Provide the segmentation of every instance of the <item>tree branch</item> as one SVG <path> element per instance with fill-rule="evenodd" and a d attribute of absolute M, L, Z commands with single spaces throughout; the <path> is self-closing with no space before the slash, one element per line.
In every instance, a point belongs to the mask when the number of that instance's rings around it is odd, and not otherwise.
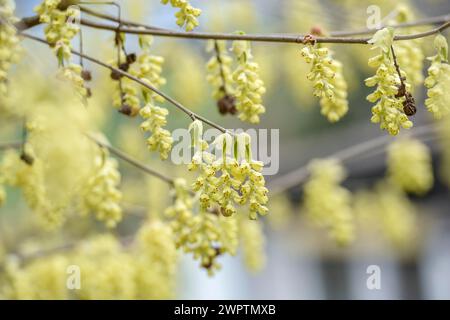
<path fill-rule="evenodd" d="M 99 23 L 85 19 L 81 19 L 81 24 L 93 28 L 113 31 L 117 31 L 128 34 L 144 34 L 157 36 L 183 38 L 207 40 L 213 39 L 218 40 L 240 40 L 266 42 L 291 43 L 303 43 L 304 35 L 294 35 L 290 34 L 282 35 L 276 35 L 272 34 L 268 35 L 246 34 L 215 33 L 197 32 L 186 32 L 162 29 L 155 30 L 153 29 L 127 28 L 119 28 L 107 24 Z M 317 43 L 334 43 L 357 44 L 368 44 L 370 37 L 359 38 L 337 37 L 316 37 L 315 39 Z M 394 37 L 394 41 L 418 39 L 432 35 L 442 31 L 449 27 L 450 27 L 450 21 L 448 21 L 439 27 L 425 32 L 418 33 L 407 35 L 398 35 Z"/>
<path fill-rule="evenodd" d="M 14 141 L 10 142 L 4 142 L 0 143 L 0 151 L 13 148 L 14 149 L 19 148 L 21 147 L 23 142 L 21 141 Z"/>
<path fill-rule="evenodd" d="M 94 135 L 87 134 L 87 137 L 96 143 L 100 146 L 105 148 L 109 150 L 112 154 L 121 159 L 129 163 L 139 169 L 171 185 L 174 185 L 174 180 L 164 175 L 153 169 L 138 161 L 119 149 L 116 148 L 107 143 L 102 142 L 98 139 L 93 136 Z M 13 141 L 9 142 L 0 142 L 0 151 L 8 149 L 19 149 L 22 145 L 22 141 Z"/>
<path fill-rule="evenodd" d="M 176 107 L 185 113 L 193 120 L 197 119 L 219 130 L 224 133 L 228 131 L 221 126 L 209 120 L 202 116 L 197 114 L 184 106 L 180 103 L 163 92 L 159 90 L 153 86 L 148 84 L 140 79 L 120 69 L 114 67 L 95 58 L 91 57 L 87 55 L 74 50 L 71 50 L 72 53 L 103 67 L 107 68 L 138 83 L 143 86 L 159 95 Z M 49 45 L 49 43 L 45 40 L 35 36 L 21 32 L 20 34 L 25 37 L 31 39 L 35 41 Z"/>
<path fill-rule="evenodd" d="M 84 7 L 80 7 L 80 10 L 83 12 L 93 16 L 99 18 L 113 22 L 120 23 L 123 25 L 128 26 L 135 27 L 139 27 L 151 30 L 165 30 L 162 28 L 156 27 L 144 24 L 138 23 L 128 20 L 123 19 L 122 17 L 120 21 L 116 17 L 108 14 L 98 12 L 94 10 Z"/>
<path fill-rule="evenodd" d="M 376 148 L 383 148 L 392 141 L 392 136 L 384 135 L 352 146 L 325 157 L 328 158 L 332 158 L 344 162 L 358 156 L 368 152 Z M 308 164 L 306 164 L 297 169 L 272 180 L 268 184 L 268 188 L 272 195 L 281 193 L 293 187 L 303 184 L 308 177 L 309 172 L 308 168 Z M 417 137 L 421 137 L 426 135 L 435 133 L 436 129 L 436 124 L 431 124 L 418 127 L 409 134 L 412 136 Z"/>
<path fill-rule="evenodd" d="M 187 32 L 171 30 L 160 28 L 122 19 L 122 25 L 130 26 L 135 28 L 120 28 L 120 32 L 135 34 L 149 34 L 157 36 L 187 38 L 209 40 L 207 39 L 224 40 L 242 40 L 268 42 L 301 43 L 305 35 L 289 34 L 247 35 L 241 35 L 222 33 L 211 33 Z M 426 32 L 409 35 L 401 35 L 394 37 L 394 40 L 408 40 L 420 38 L 428 36 L 444 30 L 449 27 L 450 15 L 442 15 L 444 16 L 431 17 L 405 23 L 388 25 L 395 28 L 404 28 L 409 27 L 443 23 L 441 27 Z M 317 37 L 317 43 L 337 43 L 360 44 L 366 44 L 370 38 L 347 38 L 351 36 L 367 34 L 372 34 L 380 29 L 363 29 L 355 31 L 334 31 L 330 32 L 331 37 Z M 16 24 L 17 29 L 22 31 L 40 24 L 39 16 L 33 16 L 24 18 Z M 117 27 L 92 21 L 87 19 L 81 19 L 81 24 L 94 28 L 114 31 L 118 31 Z M 95 11 L 81 6 L 81 11 L 100 18 L 113 22 L 119 23 L 119 20 L 113 16 Z"/>
<path fill-rule="evenodd" d="M 87 134 L 88 137 L 100 146 L 105 148 L 109 150 L 112 154 L 121 159 L 129 163 L 139 169 L 155 177 L 156 177 L 169 184 L 172 185 L 174 184 L 174 180 L 166 176 L 151 168 L 131 157 L 124 152 L 114 147 L 107 143 L 102 142 L 98 139 L 93 136 L 94 135 Z"/>

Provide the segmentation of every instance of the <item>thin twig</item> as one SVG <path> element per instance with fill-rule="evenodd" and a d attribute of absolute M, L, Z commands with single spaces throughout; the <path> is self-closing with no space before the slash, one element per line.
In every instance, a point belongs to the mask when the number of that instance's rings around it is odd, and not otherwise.
<path fill-rule="evenodd" d="M 392 136 L 384 135 L 352 146 L 325 157 L 328 158 L 332 158 L 344 162 L 370 151 L 375 148 L 384 147 L 392 141 Z M 281 193 L 293 187 L 298 186 L 304 183 L 308 176 L 308 164 L 306 164 L 297 169 L 272 180 L 267 184 L 271 195 Z M 436 132 L 436 125 L 432 124 L 415 128 L 415 130 L 410 132 L 410 136 L 419 137 Z"/>
<path fill-rule="evenodd" d="M 90 15 L 113 22 L 118 22 L 116 17 L 115 17 L 111 15 L 99 12 L 96 11 L 85 7 L 80 7 L 81 11 Z M 160 28 L 144 24 L 138 23 L 128 20 L 121 18 L 122 25 L 134 27 L 140 27 L 145 29 L 156 30 L 165 30 L 162 28 Z"/>
<path fill-rule="evenodd" d="M 96 143 L 100 146 L 105 148 L 109 150 L 112 154 L 125 161 L 131 164 L 137 168 L 155 177 L 156 177 L 169 184 L 172 185 L 174 184 L 174 180 L 149 167 L 133 158 L 128 155 L 124 152 L 114 147 L 109 144 L 103 142 L 93 136 L 88 134 L 87 136 Z"/>
<path fill-rule="evenodd" d="M 97 59 L 92 57 L 85 54 L 82 54 L 74 50 L 71 50 L 72 53 L 79 56 L 81 55 L 84 59 L 88 60 L 98 65 L 102 66 L 111 70 L 136 82 L 159 95 L 176 107 L 185 113 L 193 120 L 197 119 L 219 130 L 224 133 L 228 132 L 226 129 L 210 120 L 209 120 L 204 117 L 199 115 L 187 108 L 177 101 L 158 89 L 153 86 L 130 74 L 120 69 L 114 67 Z M 49 45 L 47 41 L 41 38 L 28 34 L 22 32 L 21 35 L 25 37 L 41 43 Z"/>
<path fill-rule="evenodd" d="M 272 34 L 268 35 L 248 34 L 213 33 L 199 32 L 186 32 L 170 30 L 155 30 L 136 28 L 121 28 L 119 31 L 127 34 L 145 34 L 157 36 L 196 39 L 208 40 L 212 39 L 219 40 L 240 40 L 266 42 L 291 43 L 303 43 L 304 35 L 276 35 Z M 370 37 L 359 38 L 337 37 L 316 37 L 316 43 L 334 43 L 357 44 L 368 44 Z M 407 35 L 398 35 L 394 37 L 394 41 L 407 40 L 422 38 L 441 32 L 450 26 L 450 22 L 446 22 L 439 27 L 424 32 Z M 93 28 L 114 31 L 118 28 L 107 24 L 99 23 L 85 19 L 81 19 L 81 24 Z"/>
<path fill-rule="evenodd" d="M 128 155 L 124 152 L 114 147 L 109 144 L 102 142 L 98 139 L 93 136 L 94 135 L 87 134 L 88 138 L 92 140 L 99 145 L 109 150 L 112 154 L 121 159 L 131 164 L 137 168 L 153 176 L 158 178 L 167 183 L 173 186 L 174 180 L 149 167 Z M 11 149 L 21 149 L 23 142 L 21 141 L 13 141 L 9 142 L 0 142 L 0 151 Z"/>
<path fill-rule="evenodd" d="M 270 42 L 301 43 L 305 35 L 291 34 L 278 34 L 256 35 L 247 34 L 245 35 L 240 35 L 224 33 L 212 33 L 188 32 L 177 31 L 160 28 L 125 20 L 123 20 L 123 24 L 135 28 L 124 28 L 119 31 L 134 34 L 151 34 L 157 36 L 203 39 L 230 40 L 241 40 Z M 434 24 L 439 23 L 445 23 L 440 27 L 427 32 L 408 35 L 400 35 L 395 37 L 394 40 L 409 40 L 428 36 L 444 30 L 449 27 L 449 15 L 432 17 L 401 24 L 389 25 L 395 28 L 401 28 Z M 330 32 L 331 37 L 318 37 L 316 42 L 323 43 L 343 43 L 366 44 L 370 38 L 347 38 L 350 36 L 365 34 L 371 34 L 377 31 L 378 29 L 369 30 L 365 29 L 354 31 L 338 31 Z M 41 23 L 38 16 L 23 17 L 16 25 L 17 29 L 22 31 L 33 27 Z M 118 28 L 110 25 L 99 23 L 86 19 L 81 19 L 82 24 L 94 28 L 114 31 Z M 100 18 L 114 22 L 118 22 L 112 16 L 81 7 L 82 11 Z"/>
<path fill-rule="evenodd" d="M 16 149 L 21 147 L 22 145 L 22 141 L 13 141 L 9 142 L 4 142 L 0 143 L 0 151 L 1 151 L 9 149 Z"/>
<path fill-rule="evenodd" d="M 56 254 L 68 251 L 76 248 L 81 243 L 77 241 L 73 241 L 75 242 L 70 242 L 62 245 L 47 249 L 40 250 L 27 254 L 15 254 L 21 263 L 25 263 L 31 260 Z M 132 242 L 134 238 L 134 234 L 130 235 L 118 237 L 118 239 L 122 246 L 125 247 L 129 246 Z M 86 240 L 82 240 L 81 245 L 83 242 L 87 242 Z"/>

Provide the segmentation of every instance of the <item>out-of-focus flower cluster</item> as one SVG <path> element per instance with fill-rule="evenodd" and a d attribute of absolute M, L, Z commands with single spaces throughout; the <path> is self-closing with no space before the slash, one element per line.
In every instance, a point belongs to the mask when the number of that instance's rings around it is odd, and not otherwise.
<path fill-rule="evenodd" d="M 440 119 L 450 113 L 450 107 L 448 102 L 450 101 L 450 66 L 448 63 L 448 46 L 446 38 L 441 35 L 437 35 L 434 41 L 434 46 L 437 54 L 427 59 L 431 61 L 431 65 L 428 69 L 428 76 L 425 80 L 425 85 L 428 89 L 427 94 L 428 98 L 425 100 L 425 104 L 428 110 L 433 114 L 436 119 Z"/>
<path fill-rule="evenodd" d="M 387 155 L 388 175 L 392 182 L 407 192 L 422 195 L 429 191 L 432 187 L 434 182 L 432 165 L 430 152 L 427 146 L 418 140 L 410 139 L 401 139 L 390 144 Z"/>
<path fill-rule="evenodd" d="M 14 8 L 9 0 L 1 0 L 0 3 L 0 109 L 2 106 L 2 101 L 7 92 L 8 73 L 12 65 L 19 60 L 21 50 L 20 47 L 20 40 L 17 34 L 14 24 L 18 20 L 14 15 Z"/>
<path fill-rule="evenodd" d="M 351 195 L 349 191 L 339 185 L 345 177 L 345 170 L 338 161 L 331 159 L 324 160 L 316 160 L 311 163 L 309 168 L 310 174 L 309 180 L 304 185 L 304 192 L 303 207 L 308 217 L 316 224 L 329 230 L 330 235 L 338 244 L 345 245 L 353 241 L 354 235 L 353 217 L 351 206 Z"/>

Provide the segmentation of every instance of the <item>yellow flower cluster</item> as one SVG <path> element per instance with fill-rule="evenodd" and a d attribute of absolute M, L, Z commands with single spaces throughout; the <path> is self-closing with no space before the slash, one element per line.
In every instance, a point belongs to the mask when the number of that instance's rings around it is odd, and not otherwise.
<path fill-rule="evenodd" d="M 161 159 L 167 159 L 172 146 L 173 140 L 169 131 L 163 128 L 167 123 L 168 110 L 155 105 L 155 102 L 163 102 L 164 100 L 154 92 L 142 86 L 131 80 L 113 72 L 112 78 L 119 81 L 116 87 L 113 103 L 123 113 L 132 116 L 139 114 L 144 120 L 141 124 L 142 131 L 151 133 L 151 135 L 147 140 L 147 144 L 150 150 L 159 152 Z M 147 35 L 140 35 L 138 38 L 141 51 L 137 58 L 134 53 L 126 55 L 121 48 L 121 58 L 119 60 L 124 63 L 115 62 L 121 70 L 126 71 L 151 86 L 158 88 L 167 82 L 161 75 L 164 58 L 156 55 L 151 55 L 150 48 L 152 44 L 153 38 Z M 141 108 L 141 101 L 140 93 L 146 105 Z M 125 40 L 122 36 L 117 39 L 120 43 Z"/>
<path fill-rule="evenodd" d="M 253 61 L 250 45 L 249 41 L 233 41 L 232 50 L 237 60 L 238 65 L 232 75 L 233 80 L 235 83 L 235 90 L 234 94 L 236 99 L 236 108 L 239 113 L 239 118 L 243 121 L 247 121 L 254 124 L 260 122 L 259 115 L 265 112 L 265 108 L 262 104 L 262 96 L 266 90 L 259 74 L 259 67 L 257 63 Z"/>
<path fill-rule="evenodd" d="M 417 211 L 405 193 L 399 187 L 388 180 L 382 180 L 376 184 L 374 190 L 366 190 L 358 192 L 354 197 L 354 207 L 355 215 L 368 229 L 364 229 L 363 232 L 374 230 L 380 232 L 382 237 L 386 239 L 399 249 L 405 249 L 405 247 L 413 245 L 417 230 L 416 224 L 417 222 Z M 376 239 L 381 238 L 375 233 Z"/>
<path fill-rule="evenodd" d="M 142 226 L 139 231 L 137 237 L 137 244 L 135 250 L 137 255 L 135 280 L 137 284 L 136 299 L 150 299 L 167 298 L 172 296 L 175 289 L 176 268 L 178 260 L 178 256 L 174 240 L 174 235 L 170 226 L 159 221 L 151 221 Z M 149 269 L 149 265 L 153 275 L 148 275 Z"/>
<path fill-rule="evenodd" d="M 264 267 L 266 262 L 265 247 L 265 240 L 263 230 L 263 224 L 259 221 L 254 221 L 246 219 L 241 219 L 240 224 L 240 234 L 241 238 L 244 262 L 249 271 L 253 272 L 257 272 L 261 271 Z"/>
<path fill-rule="evenodd" d="M 80 98 L 86 98 L 89 94 L 89 90 L 85 86 L 84 80 L 82 76 L 83 69 L 82 69 L 81 65 L 71 63 L 67 66 L 61 68 L 59 71 L 58 77 L 68 80 L 75 88 L 76 91 Z"/>
<path fill-rule="evenodd" d="M 373 37 L 369 42 L 373 45 L 373 49 L 377 49 L 380 53 L 369 60 L 369 66 L 377 68 L 376 74 L 365 80 L 365 84 L 370 87 L 377 86 L 374 92 L 367 96 L 367 100 L 376 104 L 372 109 L 372 115 L 371 122 L 376 123 L 380 123 L 380 128 L 386 130 L 392 135 L 397 135 L 401 128 L 409 129 L 414 125 L 408 118 L 403 109 L 404 97 L 396 97 L 399 90 L 400 80 L 395 68 L 391 51 L 391 47 L 393 43 L 394 31 L 390 28 L 386 28 L 377 31 Z"/>
<path fill-rule="evenodd" d="M 162 66 L 164 62 L 164 58 L 162 56 L 152 55 L 150 49 L 153 42 L 153 37 L 149 35 L 139 35 L 138 40 L 141 51 L 137 58 L 136 64 L 132 65 L 134 66 L 130 71 L 131 74 L 139 78 L 143 81 L 156 88 L 159 88 L 166 83 L 166 79 L 161 76 L 162 70 Z M 153 99 L 160 102 L 164 101 L 161 97 L 152 91 L 146 88 L 141 87 L 143 96 L 145 101 L 150 101 Z"/>
<path fill-rule="evenodd" d="M 80 15 L 79 9 L 74 6 L 70 6 L 70 4 L 75 4 L 79 1 L 45 0 L 36 7 L 35 11 L 39 16 L 41 22 L 46 24 L 44 31 L 47 40 L 57 56 L 59 65 L 62 69 L 60 70 L 59 77 L 68 80 L 73 83 L 80 98 L 85 99 L 91 95 L 90 91 L 85 85 L 84 81 L 90 81 L 90 75 L 83 77 L 82 72 L 82 66 L 70 62 L 72 46 L 71 41 L 80 31 L 80 27 L 76 22 Z M 67 62 L 69 65 L 65 66 Z"/>
<path fill-rule="evenodd" d="M 118 187 L 121 177 L 117 167 L 117 163 L 115 159 L 109 158 L 106 150 L 102 150 L 102 154 L 96 157 L 95 162 L 95 166 L 93 174 L 82 191 L 82 201 L 81 208 L 83 215 L 91 212 L 95 213 L 97 219 L 105 222 L 106 225 L 111 228 L 116 226 L 118 222 L 122 219 L 122 211 L 120 204 L 122 194 Z"/>
<path fill-rule="evenodd" d="M 66 270 L 68 263 L 65 257 L 57 255 L 43 259 L 38 259 L 33 261 L 24 267 L 21 267 L 16 259 L 11 259 L 6 261 L 6 267 L 7 283 L 5 287 L 0 289 L 7 299 L 21 299 L 25 300 L 40 299 L 62 300 L 68 298 L 65 279 L 66 279 Z"/>
<path fill-rule="evenodd" d="M 377 198 L 372 204 L 380 209 L 376 211 L 381 221 L 382 230 L 390 241 L 397 246 L 401 247 L 410 245 L 416 234 L 416 228 L 417 212 L 405 193 L 400 189 L 394 185 L 388 182 L 381 182 L 377 187 Z"/>
<path fill-rule="evenodd" d="M 345 171 L 339 162 L 334 159 L 326 159 L 324 160 L 315 160 L 309 165 L 310 177 L 304 186 L 303 207 L 308 217 L 316 224 L 329 230 L 331 236 L 339 245 L 345 245 L 353 241 L 354 235 L 353 217 L 351 206 L 351 195 L 349 191 L 338 184 L 345 178 Z"/>
<path fill-rule="evenodd" d="M 77 34 L 80 30 L 80 26 L 75 23 L 69 23 L 68 20 L 76 18 L 79 13 L 74 7 L 69 7 L 64 10 L 60 10 L 59 7 L 61 3 L 61 0 L 45 0 L 35 8 L 35 12 L 40 16 L 40 22 L 47 24 L 46 25 L 44 30 L 47 40 L 54 49 L 55 53 L 58 58 L 60 65 L 63 65 L 64 61 L 70 60 L 72 46 L 71 41 Z"/>
<path fill-rule="evenodd" d="M 25 150 L 22 156 L 15 150 L 8 150 L 3 157 L 0 169 L 0 173 L 5 184 L 11 186 L 20 188 L 25 199 L 29 207 L 38 214 L 44 224 L 50 228 L 61 225 L 63 221 L 62 208 L 57 207 L 49 201 L 48 194 L 44 179 L 44 164 L 40 159 L 36 158 L 30 146 L 26 144 Z"/>
<path fill-rule="evenodd" d="M 153 106 L 150 102 L 144 107 L 139 112 L 141 116 L 145 121 L 141 123 L 141 129 L 145 132 L 150 132 L 151 136 L 147 140 L 147 144 L 150 150 L 154 151 L 158 151 L 161 159 L 167 159 L 172 147 L 173 139 L 171 135 L 170 131 L 162 128 L 167 122 L 166 118 L 169 113 L 167 109 L 156 106 Z"/>
<path fill-rule="evenodd" d="M 218 256 L 227 253 L 234 255 L 238 244 L 238 234 L 237 221 L 235 216 L 231 217 L 220 216 L 212 212 L 202 211 L 195 215 L 192 210 L 193 206 L 192 195 L 190 194 L 184 179 L 176 179 L 174 185 L 175 201 L 173 205 L 166 209 L 166 216 L 170 219 L 170 223 L 174 233 L 176 245 L 187 253 L 193 253 L 194 258 L 200 260 L 201 266 L 207 270 L 211 276 L 220 266 L 217 261 Z"/>
<path fill-rule="evenodd" d="M 201 138 L 203 129 L 201 121 L 196 120 L 191 125 L 192 137 L 193 145 L 196 151 L 189 167 L 190 170 L 199 170 L 200 173 L 193 185 L 194 192 L 200 192 L 200 205 L 202 210 L 207 210 L 215 205 L 218 205 L 220 211 L 223 216 L 232 216 L 236 211 L 235 205 L 244 205 L 248 204 L 250 219 L 256 219 L 258 214 L 263 215 L 267 214 L 268 210 L 265 205 L 268 200 L 264 177 L 261 173 L 263 166 L 263 162 L 252 160 L 250 135 L 243 133 L 234 138 L 228 133 L 220 134 L 213 143 L 218 151 L 221 152 L 221 156 L 217 157 L 210 153 L 204 150 L 209 146 Z M 233 149 L 233 157 L 227 156 L 232 154 Z"/>
<path fill-rule="evenodd" d="M 191 31 L 200 24 L 197 19 L 201 15 L 201 10 L 197 8 L 192 7 L 188 0 L 161 0 L 161 4 L 167 4 L 170 2 L 171 6 L 180 10 L 175 14 L 177 26 L 184 27 L 186 31 Z"/>
<path fill-rule="evenodd" d="M 186 180 L 179 178 L 174 180 L 174 187 L 172 191 L 174 199 L 174 204 L 169 207 L 165 210 L 165 214 L 171 221 L 171 226 L 174 231 L 177 247 L 182 247 L 186 245 L 191 234 L 191 230 L 193 230 L 195 222 L 193 219 L 193 214 L 192 210 L 193 206 L 193 202 L 187 186 Z"/>
<path fill-rule="evenodd" d="M 425 104 L 428 110 L 433 114 L 436 119 L 440 119 L 450 113 L 450 106 L 448 102 L 450 99 L 450 92 L 448 89 L 450 86 L 450 66 L 448 63 L 448 46 L 446 38 L 441 35 L 437 35 L 434 41 L 434 46 L 437 52 L 437 55 L 427 58 L 431 61 L 431 65 L 428 70 L 428 76 L 425 80 L 425 85 L 428 89 L 427 93 L 428 97 L 425 101 Z"/>
<path fill-rule="evenodd" d="M 10 258 L 6 264 L 6 274 L 0 286 L 0 296 L 10 299 L 164 299 L 173 298 L 175 288 L 177 255 L 170 227 L 156 221 L 145 224 L 139 231 L 136 239 L 129 248 L 124 247 L 116 238 L 109 234 L 101 235 L 83 242 L 69 252 L 36 258 L 30 262 L 19 263 L 18 259 Z"/>
<path fill-rule="evenodd" d="M 19 44 L 20 40 L 16 33 L 16 30 L 13 24 L 15 23 L 17 19 L 14 15 L 14 8 L 8 0 L 1 0 L 0 3 L 0 70 L 0 100 L 7 94 L 7 77 L 12 64 L 18 61 L 20 54 L 20 48 Z"/>
<path fill-rule="evenodd" d="M 307 79 L 313 82 L 314 96 L 320 98 L 321 112 L 331 122 L 336 122 L 345 115 L 348 111 L 347 88 L 347 84 L 343 76 L 341 63 L 332 57 L 332 53 L 328 48 L 324 48 L 317 44 L 307 44 L 301 51 L 301 53 L 307 63 L 311 65 L 311 70 L 307 75 Z"/>
<path fill-rule="evenodd" d="M 392 182 L 397 185 L 406 192 L 422 195 L 426 193 L 432 188 L 434 180 L 433 173 L 430 150 L 427 146 L 418 140 L 412 139 L 401 139 L 394 142 L 389 146 L 387 155 L 388 175 Z"/>

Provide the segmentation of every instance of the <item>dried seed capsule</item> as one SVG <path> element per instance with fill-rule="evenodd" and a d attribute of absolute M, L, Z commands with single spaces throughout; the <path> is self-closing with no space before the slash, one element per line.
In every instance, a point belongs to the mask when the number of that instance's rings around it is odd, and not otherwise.
<path fill-rule="evenodd" d="M 91 81 L 92 79 L 92 75 L 90 71 L 88 70 L 84 70 L 81 72 L 81 76 L 83 80 L 87 81 Z"/>
<path fill-rule="evenodd" d="M 128 54 L 126 57 L 126 60 L 128 64 L 132 64 L 132 63 L 136 62 L 137 57 L 135 53 L 130 53 L 132 54 Z"/>
<path fill-rule="evenodd" d="M 26 164 L 32 166 L 34 162 L 34 158 L 32 156 L 25 152 L 22 152 L 21 156 L 20 154 L 20 159 L 26 163 Z"/>
<path fill-rule="evenodd" d="M 129 105 L 125 104 L 123 104 L 118 111 L 123 114 L 129 116 L 133 115 L 132 114 L 132 109 Z"/>

